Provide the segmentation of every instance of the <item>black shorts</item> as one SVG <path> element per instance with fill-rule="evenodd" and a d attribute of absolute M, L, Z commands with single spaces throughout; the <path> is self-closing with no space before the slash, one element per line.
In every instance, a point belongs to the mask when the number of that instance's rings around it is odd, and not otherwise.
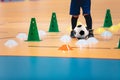
<path fill-rule="evenodd" d="M 70 15 L 79 15 L 80 13 L 80 7 L 82 10 L 84 15 L 85 14 L 90 14 L 91 2 L 91 0 L 71 0 L 70 11 Z"/>

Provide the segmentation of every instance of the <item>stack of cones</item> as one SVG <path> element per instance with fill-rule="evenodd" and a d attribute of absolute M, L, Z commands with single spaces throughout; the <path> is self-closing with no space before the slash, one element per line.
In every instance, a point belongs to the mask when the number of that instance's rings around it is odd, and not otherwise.
<path fill-rule="evenodd" d="M 65 44 L 61 46 L 58 50 L 66 51 L 73 50 L 72 47 L 68 46 L 70 45 Z"/>

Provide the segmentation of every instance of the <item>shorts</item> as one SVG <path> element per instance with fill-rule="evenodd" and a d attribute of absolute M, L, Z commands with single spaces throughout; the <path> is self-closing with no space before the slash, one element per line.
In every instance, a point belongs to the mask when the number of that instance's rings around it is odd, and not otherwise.
<path fill-rule="evenodd" d="M 70 15 L 79 15 L 80 13 L 80 7 L 82 10 L 84 15 L 85 14 L 90 14 L 91 4 L 91 0 L 71 0 L 70 11 Z"/>

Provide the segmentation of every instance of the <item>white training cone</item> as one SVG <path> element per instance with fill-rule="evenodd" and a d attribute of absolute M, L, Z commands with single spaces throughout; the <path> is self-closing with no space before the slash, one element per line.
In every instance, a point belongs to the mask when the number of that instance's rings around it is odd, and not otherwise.
<path fill-rule="evenodd" d="M 95 37 L 91 37 L 87 39 L 87 44 L 88 42 L 89 47 L 92 47 L 99 42 L 98 41 Z"/>
<path fill-rule="evenodd" d="M 15 40 L 9 39 L 11 40 L 6 41 L 4 45 L 10 48 L 17 46 L 18 44 Z"/>
<path fill-rule="evenodd" d="M 80 48 L 80 49 L 87 46 L 88 44 L 86 40 L 85 39 L 81 39 L 76 42 L 76 46 Z"/>
<path fill-rule="evenodd" d="M 95 37 L 91 37 L 87 39 L 87 43 L 90 44 L 94 44 L 98 43 L 98 41 Z"/>
<path fill-rule="evenodd" d="M 71 37 L 67 35 L 65 35 L 61 37 L 60 40 L 65 43 L 69 43 L 71 41 Z"/>
<path fill-rule="evenodd" d="M 105 39 L 110 39 L 112 37 L 112 33 L 109 31 L 105 31 L 100 35 Z"/>
<path fill-rule="evenodd" d="M 27 40 L 27 34 L 25 33 L 20 33 L 15 37 L 21 40 Z"/>
<path fill-rule="evenodd" d="M 46 32 L 42 30 L 37 31 L 39 32 L 39 36 L 42 41 L 46 35 Z"/>

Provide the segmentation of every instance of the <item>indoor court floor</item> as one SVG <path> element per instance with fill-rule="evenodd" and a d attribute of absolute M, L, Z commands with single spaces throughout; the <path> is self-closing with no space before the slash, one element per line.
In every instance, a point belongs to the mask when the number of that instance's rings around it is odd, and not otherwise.
<path fill-rule="evenodd" d="M 98 28 L 102 27 L 103 25 L 106 12 L 107 9 L 110 9 L 112 18 L 113 24 L 114 25 L 120 24 L 120 16 L 119 5 L 120 1 L 118 0 L 114 1 L 112 0 L 106 1 L 108 0 L 92 0 L 92 5 L 91 9 L 93 21 L 93 25 L 95 36 L 95 38 L 97 38 L 99 42 L 96 44 L 89 47 L 84 47 L 81 49 L 74 44 L 78 41 L 77 39 L 73 39 L 68 43 L 72 48 L 74 50 L 64 51 L 59 50 L 59 49 L 64 43 L 60 41 L 60 38 L 65 35 L 69 35 L 70 31 L 70 21 L 71 17 L 69 13 L 70 0 L 27 0 L 23 1 L 23 0 L 18 2 L 14 1 L 0 2 L 0 80 L 120 80 L 120 49 L 117 49 L 117 45 L 119 41 L 120 37 L 120 30 L 116 32 L 112 32 L 113 34 L 112 38 L 111 38 L 107 40 L 102 37 L 100 33 L 96 32 Z M 27 35 L 29 31 L 31 18 L 35 18 L 37 23 L 37 26 L 38 30 L 42 30 L 46 32 L 46 35 L 41 41 L 37 42 L 29 42 L 16 38 L 17 34 L 22 33 L 26 33 Z M 59 28 L 60 32 L 48 32 L 52 14 L 54 12 L 55 12 L 57 17 L 58 23 Z M 17 46 L 10 48 L 4 45 L 7 40 L 11 40 L 11 39 L 16 41 L 18 44 Z M 86 24 L 82 15 L 80 15 L 79 21 L 84 24 Z"/>

